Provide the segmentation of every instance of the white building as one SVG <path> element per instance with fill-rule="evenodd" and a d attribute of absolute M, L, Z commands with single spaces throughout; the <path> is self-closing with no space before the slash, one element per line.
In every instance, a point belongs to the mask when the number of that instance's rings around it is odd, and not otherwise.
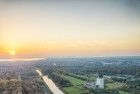
<path fill-rule="evenodd" d="M 97 88 L 103 89 L 104 87 L 104 78 L 97 78 L 96 83 L 96 85 L 99 87 Z"/>
<path fill-rule="evenodd" d="M 84 87 L 91 89 L 104 89 L 104 79 L 102 74 L 100 73 L 101 74 L 97 74 L 97 77 L 96 82 L 88 82 L 84 83 Z"/>

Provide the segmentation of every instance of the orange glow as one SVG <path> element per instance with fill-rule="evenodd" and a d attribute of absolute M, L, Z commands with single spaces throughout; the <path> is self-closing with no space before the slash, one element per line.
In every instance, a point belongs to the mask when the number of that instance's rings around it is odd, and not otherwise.
<path fill-rule="evenodd" d="M 87 42 L 83 41 L 84 42 L 75 41 L 71 41 L 63 42 L 57 41 L 59 42 L 47 43 L 35 43 L 31 42 L 20 44 L 17 43 L 16 45 L 9 45 L 5 43 L 5 45 L 1 45 L 0 52 L 0 56 L 8 57 L 15 56 L 16 54 L 16 58 L 21 57 L 25 57 L 23 58 L 30 57 L 39 57 L 53 55 L 59 56 L 61 52 L 62 57 L 63 56 L 68 55 L 95 55 L 106 54 L 106 53 L 110 54 L 114 53 L 121 54 L 123 52 L 127 53 L 129 52 L 134 53 L 132 52 L 139 53 L 139 49 L 138 48 L 140 45 L 136 43 L 139 43 L 137 42 L 132 44 L 132 42 L 130 43 L 124 42 L 120 42 L 116 41 L 115 45 L 112 41 L 106 41 L 102 42 L 102 41 L 91 42 Z M 18 51 L 18 55 L 17 53 Z"/>

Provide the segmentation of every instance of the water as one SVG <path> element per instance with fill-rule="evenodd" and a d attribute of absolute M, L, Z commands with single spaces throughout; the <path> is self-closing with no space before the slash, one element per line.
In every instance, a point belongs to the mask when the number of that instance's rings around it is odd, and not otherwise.
<path fill-rule="evenodd" d="M 38 74 L 42 77 L 44 81 L 52 92 L 54 93 L 52 94 L 64 94 L 55 84 L 51 79 L 49 79 L 47 75 L 43 76 L 44 75 L 40 72 L 42 71 L 36 70 Z"/>

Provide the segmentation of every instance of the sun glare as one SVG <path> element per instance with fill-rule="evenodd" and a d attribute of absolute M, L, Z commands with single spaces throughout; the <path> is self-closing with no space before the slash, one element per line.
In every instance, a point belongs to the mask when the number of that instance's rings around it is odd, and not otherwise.
<path fill-rule="evenodd" d="M 15 54 L 16 56 L 16 52 L 14 51 L 10 51 L 10 55 L 14 56 Z"/>

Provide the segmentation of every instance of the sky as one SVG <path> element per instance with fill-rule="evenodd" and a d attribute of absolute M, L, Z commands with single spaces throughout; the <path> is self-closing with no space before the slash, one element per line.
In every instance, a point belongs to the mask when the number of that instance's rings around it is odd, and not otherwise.
<path fill-rule="evenodd" d="M 21 57 L 36 57 L 57 56 L 105 56 L 136 55 L 140 55 L 140 0 L 1 0 L 0 3 L 0 58 Z"/>

